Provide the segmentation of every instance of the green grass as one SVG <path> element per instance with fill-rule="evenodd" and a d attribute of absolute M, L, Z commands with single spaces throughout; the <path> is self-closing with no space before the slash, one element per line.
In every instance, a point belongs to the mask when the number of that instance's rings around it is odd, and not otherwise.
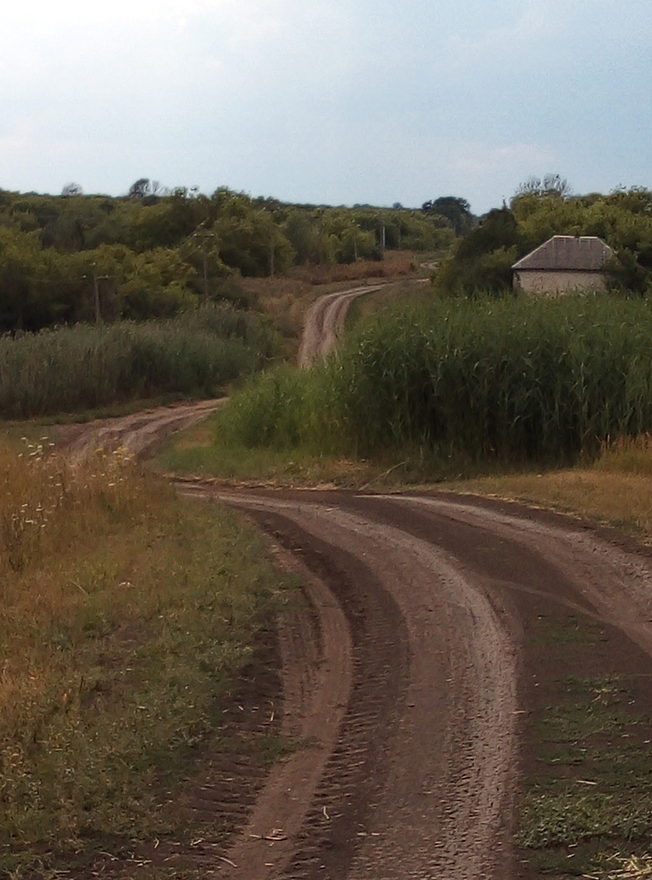
<path fill-rule="evenodd" d="M 370 462 L 354 461 L 333 456 L 315 454 L 299 448 L 290 453 L 284 450 L 262 447 L 250 447 L 224 438 L 221 425 L 221 411 L 217 411 L 200 424 L 171 437 L 163 443 L 152 461 L 154 468 L 165 473 L 206 478 L 214 477 L 225 480 L 248 483 L 268 483 L 276 485 L 313 486 L 327 483 L 343 487 L 360 486 L 374 479 L 379 473 L 378 465 Z"/>
<path fill-rule="evenodd" d="M 258 368 L 277 351 L 275 334 L 255 315 L 225 306 L 212 306 L 168 320 L 141 322 L 120 322 L 102 327 L 79 325 L 12 337 L 0 337 L 0 414 L 6 420 L 90 410 L 127 401 L 162 396 L 216 396 L 227 383 Z"/>
<path fill-rule="evenodd" d="M 601 631 L 598 624 L 592 624 L 573 615 L 558 616 L 542 619 L 542 623 L 533 637 L 533 641 L 538 644 L 556 646 L 577 643 L 594 644 L 601 639 Z"/>

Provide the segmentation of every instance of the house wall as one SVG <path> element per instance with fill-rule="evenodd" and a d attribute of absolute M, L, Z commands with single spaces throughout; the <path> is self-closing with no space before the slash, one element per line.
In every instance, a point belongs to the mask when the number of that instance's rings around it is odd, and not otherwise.
<path fill-rule="evenodd" d="M 602 272 L 571 271 L 515 270 L 513 281 L 514 287 L 528 292 L 557 294 L 577 290 L 606 290 L 606 284 Z"/>

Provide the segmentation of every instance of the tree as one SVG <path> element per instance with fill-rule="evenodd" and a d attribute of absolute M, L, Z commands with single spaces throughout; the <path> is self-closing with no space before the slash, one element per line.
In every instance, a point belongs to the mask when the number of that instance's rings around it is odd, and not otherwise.
<path fill-rule="evenodd" d="M 464 235 L 472 229 L 475 223 L 475 218 L 470 209 L 470 205 L 468 201 L 462 198 L 451 196 L 446 196 L 425 202 L 422 206 L 422 211 L 427 214 L 437 214 L 446 218 L 450 223 L 457 236 Z"/>
<path fill-rule="evenodd" d="M 161 185 L 159 181 L 146 178 L 138 178 L 130 187 L 128 193 L 128 198 L 133 198 L 144 199 L 150 197 L 160 197 L 168 194 L 168 190 L 165 186 Z"/>
<path fill-rule="evenodd" d="M 533 195 L 541 197 L 545 197 L 566 198 L 571 194 L 572 190 L 567 180 L 558 174 L 546 174 L 542 179 L 535 176 L 532 176 L 518 186 L 515 195 L 515 199 L 520 196 Z"/>
<path fill-rule="evenodd" d="M 75 182 L 71 182 L 64 185 L 61 192 L 61 197 L 67 197 L 83 195 L 83 190 L 81 185 Z"/>
<path fill-rule="evenodd" d="M 477 291 L 489 291 L 496 294 L 511 288 L 511 267 L 517 258 L 519 250 L 519 235 L 517 222 L 512 212 L 507 209 L 494 209 L 488 213 L 479 226 L 460 241 L 451 257 L 443 262 L 438 271 L 435 282 L 437 289 L 446 293 L 465 293 L 469 296 Z"/>
<path fill-rule="evenodd" d="M 196 306 L 199 299 L 190 287 L 197 273 L 175 250 L 164 248 L 157 248 L 134 256 L 129 278 L 120 285 L 120 297 L 123 317 L 137 319 L 156 317 L 169 317 Z"/>

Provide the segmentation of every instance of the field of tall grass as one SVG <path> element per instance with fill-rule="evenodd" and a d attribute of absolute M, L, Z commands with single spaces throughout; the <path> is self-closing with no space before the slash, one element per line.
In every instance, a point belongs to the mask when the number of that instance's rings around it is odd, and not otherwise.
<path fill-rule="evenodd" d="M 180 786 L 201 757 L 200 747 L 221 728 L 232 683 L 251 660 L 256 634 L 282 604 L 288 582 L 272 568 L 262 540 L 250 525 L 216 507 L 180 501 L 165 483 L 142 473 L 121 453 L 100 457 L 75 470 L 48 452 L 47 440 L 26 445 L 22 454 L 0 444 L 0 646 L 0 877 L 52 877 L 104 850 L 118 856 L 144 840 L 186 839 L 188 816 L 170 807 Z"/>
<path fill-rule="evenodd" d="M 226 306 L 212 306 L 168 320 L 140 322 L 121 322 L 101 327 L 82 325 L 45 330 L 38 333 L 0 337 L 0 418 L 23 418 L 89 409 L 103 405 L 168 393 L 204 396 L 214 395 L 228 382 L 259 367 L 277 351 L 275 333 L 255 315 Z"/>
<path fill-rule="evenodd" d="M 286 368 L 259 377 L 220 415 L 220 430 L 234 441 L 251 447 L 265 445 L 279 449 L 305 448 L 320 453 L 359 456 L 410 454 L 439 462 L 445 470 L 446 461 L 568 463 L 599 450 L 602 443 L 619 436 L 635 436 L 652 430 L 652 359 L 648 356 L 652 333 L 652 304 L 597 295 L 543 299 L 527 298 L 456 300 L 437 299 L 426 306 L 397 310 L 379 315 L 354 330 L 341 350 L 323 364 L 302 373 Z"/>

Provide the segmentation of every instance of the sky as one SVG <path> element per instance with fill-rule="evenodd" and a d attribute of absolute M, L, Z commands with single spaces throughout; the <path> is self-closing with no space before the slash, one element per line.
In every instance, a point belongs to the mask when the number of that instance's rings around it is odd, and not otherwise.
<path fill-rule="evenodd" d="M 608 192 L 619 186 L 652 186 L 652 0 L 306 0 L 19 0 L 3 3 L 0 13 L 0 189 L 60 193 L 65 183 L 76 182 L 88 193 L 125 194 L 134 181 L 144 176 L 168 186 L 196 186 L 208 195 L 219 186 L 294 202 L 420 206 L 424 201 L 448 194 L 468 199 L 477 214 L 501 205 L 526 178 L 553 173 L 566 177 L 575 193 Z"/>

